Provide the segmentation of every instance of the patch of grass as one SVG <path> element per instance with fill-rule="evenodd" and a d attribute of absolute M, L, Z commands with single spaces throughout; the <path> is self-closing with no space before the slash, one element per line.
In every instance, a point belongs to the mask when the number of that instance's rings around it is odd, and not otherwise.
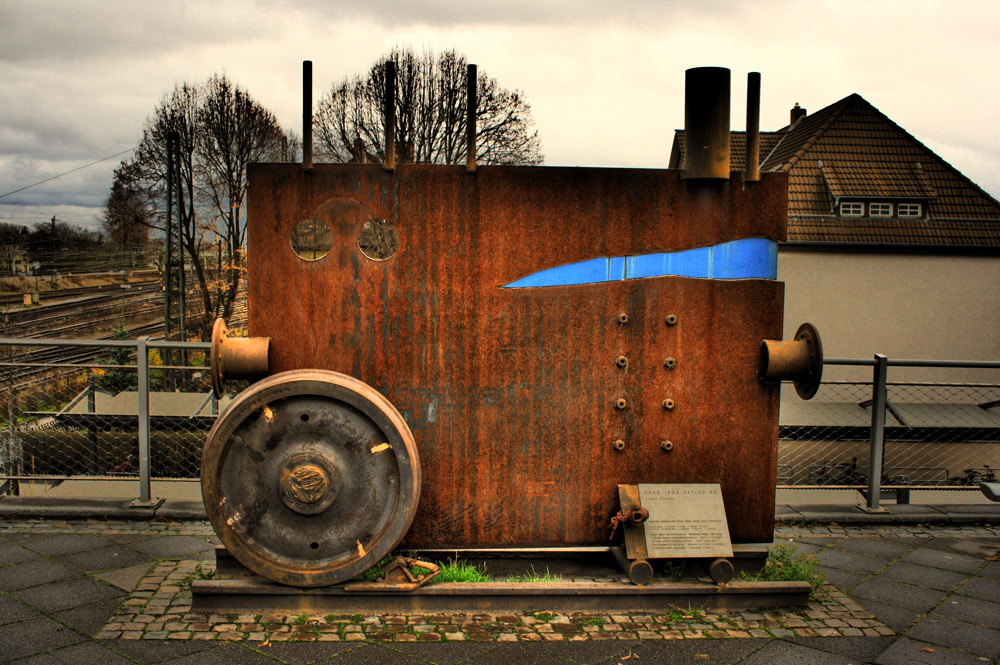
<path fill-rule="evenodd" d="M 300 614 L 294 618 L 292 623 L 296 625 L 304 625 L 308 620 L 308 615 Z"/>
<path fill-rule="evenodd" d="M 825 572 L 819 569 L 819 564 L 812 556 L 804 554 L 797 554 L 798 547 L 787 543 L 780 543 L 772 549 L 765 566 L 755 574 L 741 573 L 741 578 L 750 581 L 807 581 L 811 586 L 810 599 L 820 599 L 824 594 L 823 586 L 827 581 Z"/>
<path fill-rule="evenodd" d="M 505 581 L 511 583 L 535 583 L 540 582 L 545 583 L 558 582 L 562 580 L 561 575 L 552 575 L 547 567 L 544 574 L 537 573 L 532 566 L 529 572 L 522 575 L 509 576 Z"/>
<path fill-rule="evenodd" d="M 603 626 L 604 622 L 603 618 L 599 617 L 584 617 L 579 620 L 579 624 L 582 626 L 589 625 L 599 626 Z"/>
<path fill-rule="evenodd" d="M 337 622 L 337 615 L 331 614 L 329 614 L 324 617 L 324 619 L 328 624 L 332 624 Z"/>
<path fill-rule="evenodd" d="M 550 612 L 540 611 L 530 613 L 537 619 L 545 623 L 549 622 L 553 618 L 554 614 Z"/>
<path fill-rule="evenodd" d="M 491 582 L 492 578 L 488 573 L 467 562 L 459 560 L 456 560 L 438 564 L 441 566 L 441 573 L 430 582 L 464 582 L 468 583 L 487 582 Z"/>
<path fill-rule="evenodd" d="M 179 586 L 182 588 L 190 588 L 192 581 L 198 579 L 210 579 L 212 574 L 204 570 L 200 565 L 191 573 L 190 573 L 180 580 Z"/>
<path fill-rule="evenodd" d="M 368 581 L 375 581 L 384 575 L 384 566 L 394 558 L 390 555 L 385 557 L 371 568 L 356 576 L 355 576 L 354 580 Z"/>

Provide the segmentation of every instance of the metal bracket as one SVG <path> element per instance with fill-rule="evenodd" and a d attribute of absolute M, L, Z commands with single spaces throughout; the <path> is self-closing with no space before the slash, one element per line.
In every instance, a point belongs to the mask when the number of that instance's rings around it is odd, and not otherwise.
<path fill-rule="evenodd" d="M 136 499 L 129 503 L 129 508 L 157 508 L 164 502 L 164 498 L 152 498 L 148 500 Z"/>
<path fill-rule="evenodd" d="M 375 581 L 355 581 L 344 584 L 344 589 L 348 591 L 362 591 L 366 592 L 379 591 L 414 591 L 441 573 L 441 569 L 439 565 L 407 557 L 398 556 L 384 567 L 384 575 Z M 410 569 L 414 565 L 428 570 L 429 572 L 419 575 L 414 575 Z"/>

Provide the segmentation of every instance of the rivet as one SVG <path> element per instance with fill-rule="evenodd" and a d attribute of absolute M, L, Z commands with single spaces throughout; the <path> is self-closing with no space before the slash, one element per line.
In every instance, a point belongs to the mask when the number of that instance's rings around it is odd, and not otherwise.
<path fill-rule="evenodd" d="M 618 439 L 613 442 L 612 446 L 615 450 L 620 452 L 624 450 L 625 446 L 625 441 Z"/>
<path fill-rule="evenodd" d="M 624 356 L 619 356 L 616 360 L 616 364 L 619 368 L 626 369 L 628 366 L 628 358 Z"/>
<path fill-rule="evenodd" d="M 672 357 L 667 357 L 664 361 L 664 366 L 668 369 L 673 369 L 676 365 L 676 359 Z"/>
<path fill-rule="evenodd" d="M 665 440 L 660 443 L 661 449 L 667 452 L 673 451 L 674 444 L 669 440 Z"/>
<path fill-rule="evenodd" d="M 662 407 L 667 410 L 671 410 L 675 407 L 675 402 L 672 398 L 667 398 L 662 401 Z"/>
<path fill-rule="evenodd" d="M 667 325 L 671 326 L 676 325 L 678 318 L 675 314 L 667 315 L 665 321 Z"/>
<path fill-rule="evenodd" d="M 616 401 L 615 405 L 617 409 L 622 410 L 626 408 L 627 404 L 626 400 L 623 398 L 618 398 Z"/>
<path fill-rule="evenodd" d="M 621 326 L 627 323 L 629 319 L 627 312 L 620 312 L 617 317 L 617 321 Z"/>

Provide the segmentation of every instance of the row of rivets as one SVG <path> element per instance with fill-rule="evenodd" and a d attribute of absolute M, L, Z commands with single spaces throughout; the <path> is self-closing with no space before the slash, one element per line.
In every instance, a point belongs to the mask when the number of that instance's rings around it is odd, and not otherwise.
<path fill-rule="evenodd" d="M 620 439 L 617 439 L 611 444 L 615 451 L 621 452 L 625 450 L 626 445 L 624 440 Z M 663 451 L 668 452 L 672 451 L 674 447 L 673 441 L 664 440 L 660 442 L 660 447 Z"/>

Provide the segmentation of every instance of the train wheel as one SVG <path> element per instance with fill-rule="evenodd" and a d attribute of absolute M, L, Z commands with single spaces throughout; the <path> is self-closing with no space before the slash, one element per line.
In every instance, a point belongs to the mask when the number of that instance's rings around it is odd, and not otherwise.
<path fill-rule="evenodd" d="M 372 387 L 352 377 L 326 370 L 295 370 L 270 376 L 242 392 L 216 422 L 206 441 L 202 461 L 202 491 L 209 519 L 226 548 L 251 571 L 280 583 L 308 587 L 334 584 L 348 580 L 376 564 L 394 549 L 407 532 L 416 512 L 420 490 L 420 461 L 411 432 L 394 406 Z"/>

